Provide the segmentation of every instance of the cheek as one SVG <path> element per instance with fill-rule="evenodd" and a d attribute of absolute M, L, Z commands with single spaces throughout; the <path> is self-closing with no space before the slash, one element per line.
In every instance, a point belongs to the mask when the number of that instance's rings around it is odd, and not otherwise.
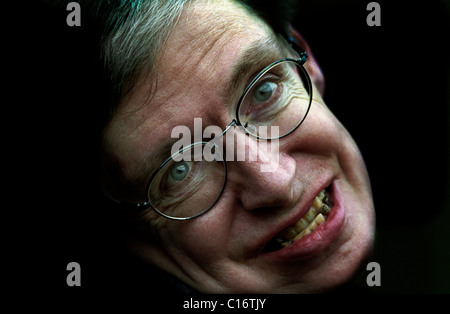
<path fill-rule="evenodd" d="M 225 217 L 230 211 L 224 207 L 225 199 L 222 195 L 222 199 L 209 211 L 196 219 L 170 224 L 160 233 L 162 240 L 167 245 L 164 247 L 175 249 L 180 254 L 188 257 L 199 264 L 205 264 L 212 263 L 227 256 L 228 246 L 230 235 L 230 217 Z"/>
<path fill-rule="evenodd" d="M 370 182 L 365 164 L 362 156 L 355 142 L 349 133 L 320 99 L 314 101 L 309 115 L 302 126 L 300 127 L 299 134 L 292 147 L 292 151 L 304 153 L 315 158 L 318 157 L 332 163 L 339 178 L 345 180 L 355 195 L 355 203 L 360 203 L 369 204 L 369 207 L 373 207 L 372 202 L 372 196 Z"/>
<path fill-rule="evenodd" d="M 295 136 L 285 138 L 282 144 L 286 149 L 288 154 L 301 154 L 306 156 L 323 157 L 328 158 L 337 156 L 341 150 L 341 145 L 348 143 L 351 138 L 344 128 L 320 99 L 314 99 L 307 117 L 301 126 L 295 132 Z"/>
<path fill-rule="evenodd" d="M 344 127 L 334 116 L 328 109 L 324 112 L 328 112 L 332 118 L 328 118 L 329 122 L 324 122 L 325 118 L 321 118 L 320 121 L 323 125 L 327 125 L 332 131 L 323 133 L 330 138 L 322 140 L 327 142 L 327 144 L 335 150 L 335 154 L 341 176 L 353 189 L 360 198 L 368 202 L 372 203 L 372 196 L 370 182 L 367 170 L 361 153 L 356 143 L 348 132 Z M 331 139 L 333 143 L 329 143 Z"/>
<path fill-rule="evenodd" d="M 369 250 L 373 239 L 375 220 L 375 215 L 370 181 L 368 173 L 362 156 L 355 141 L 344 127 L 334 116 L 325 105 L 319 104 L 313 122 L 317 130 L 322 130 L 316 132 L 317 142 L 328 148 L 327 152 L 332 153 L 335 158 L 338 169 L 338 178 L 343 182 L 342 187 L 343 191 L 346 196 L 347 220 L 347 237 L 353 239 L 347 243 L 351 244 L 350 251 L 356 247 L 360 247 L 361 257 Z"/>

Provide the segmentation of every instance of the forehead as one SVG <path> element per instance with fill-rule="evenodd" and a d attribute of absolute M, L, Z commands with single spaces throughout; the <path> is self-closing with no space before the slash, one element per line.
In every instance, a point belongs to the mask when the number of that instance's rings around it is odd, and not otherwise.
<path fill-rule="evenodd" d="M 149 154 L 158 150 L 160 143 L 170 137 L 172 128 L 178 125 L 192 126 L 194 117 L 207 118 L 208 112 L 218 112 L 214 106 L 224 107 L 220 100 L 224 89 L 220 88 L 228 77 L 230 69 L 239 57 L 243 49 L 250 43 L 266 37 L 270 31 L 267 26 L 239 5 L 231 1 L 199 1 L 192 4 L 186 9 L 166 42 L 157 59 L 156 70 L 149 76 L 141 77 L 133 90 L 125 96 L 105 132 L 105 137 L 109 152 L 119 160 L 124 171 L 131 171 L 130 165 L 139 163 Z M 216 120 L 216 126 L 221 124 Z"/>
<path fill-rule="evenodd" d="M 154 71 L 149 76 L 141 77 L 140 81 L 131 92 L 122 100 L 120 108 L 129 109 L 138 103 L 135 98 L 141 95 L 158 95 L 166 94 L 169 89 L 167 84 L 181 78 L 184 72 L 207 74 L 221 76 L 221 71 L 227 71 L 232 63 L 238 56 L 247 43 L 267 36 L 270 31 L 268 26 L 250 13 L 239 4 L 229 0 L 217 0 L 213 1 L 193 1 L 186 8 L 172 32 L 165 42 L 158 56 Z M 151 107 L 152 102 L 146 101 L 147 107 Z M 153 86 L 153 90 L 147 89 Z M 150 84 L 156 82 L 161 84 Z"/>
<path fill-rule="evenodd" d="M 192 52 L 201 57 L 202 53 L 206 54 L 215 48 L 224 48 L 229 40 L 233 40 L 234 51 L 237 54 L 241 45 L 250 39 L 264 36 L 269 30 L 266 24 L 254 16 L 251 15 L 247 9 L 232 1 L 220 1 L 195 3 L 186 10 L 184 14 L 172 35 L 168 41 L 167 49 L 163 52 L 161 62 L 167 61 L 182 48 L 187 53 Z"/>

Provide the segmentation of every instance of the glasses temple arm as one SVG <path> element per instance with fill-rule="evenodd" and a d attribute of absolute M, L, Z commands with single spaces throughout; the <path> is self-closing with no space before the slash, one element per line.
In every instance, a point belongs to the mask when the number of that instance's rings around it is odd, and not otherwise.
<path fill-rule="evenodd" d="M 294 51 L 298 53 L 299 57 L 299 58 L 297 61 L 302 65 L 305 63 L 308 57 L 308 55 L 306 51 L 305 51 L 296 43 L 294 38 L 290 36 L 283 36 L 289 45 Z"/>

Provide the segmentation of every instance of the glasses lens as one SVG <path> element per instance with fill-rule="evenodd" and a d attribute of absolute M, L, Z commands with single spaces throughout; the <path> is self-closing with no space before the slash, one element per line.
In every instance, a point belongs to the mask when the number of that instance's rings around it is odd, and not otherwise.
<path fill-rule="evenodd" d="M 239 121 L 246 131 L 254 136 L 264 139 L 274 139 L 282 137 L 290 133 L 297 128 L 304 120 L 309 110 L 311 104 L 312 94 L 311 83 L 305 69 L 294 61 L 284 60 L 263 70 L 250 85 L 246 89 L 239 105 L 238 116 Z"/>
<path fill-rule="evenodd" d="M 226 179 L 226 165 L 217 146 L 206 143 L 194 143 L 171 157 L 161 166 L 150 182 L 148 193 L 148 197 L 154 209 L 167 218 L 183 220 L 193 218 L 202 214 L 208 210 L 216 203 L 220 196 L 224 187 Z"/>

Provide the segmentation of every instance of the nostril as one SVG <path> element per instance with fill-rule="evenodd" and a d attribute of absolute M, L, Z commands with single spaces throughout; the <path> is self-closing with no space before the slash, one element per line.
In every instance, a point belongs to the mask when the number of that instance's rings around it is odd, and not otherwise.
<path fill-rule="evenodd" d="M 265 208 L 279 208 L 287 206 L 293 202 L 294 199 L 293 186 L 286 183 L 290 181 L 288 178 L 282 179 L 274 179 L 270 181 L 260 178 L 253 180 L 249 180 L 247 176 L 247 180 L 246 186 L 240 188 L 238 193 L 244 209 L 249 210 L 253 210 Z"/>

